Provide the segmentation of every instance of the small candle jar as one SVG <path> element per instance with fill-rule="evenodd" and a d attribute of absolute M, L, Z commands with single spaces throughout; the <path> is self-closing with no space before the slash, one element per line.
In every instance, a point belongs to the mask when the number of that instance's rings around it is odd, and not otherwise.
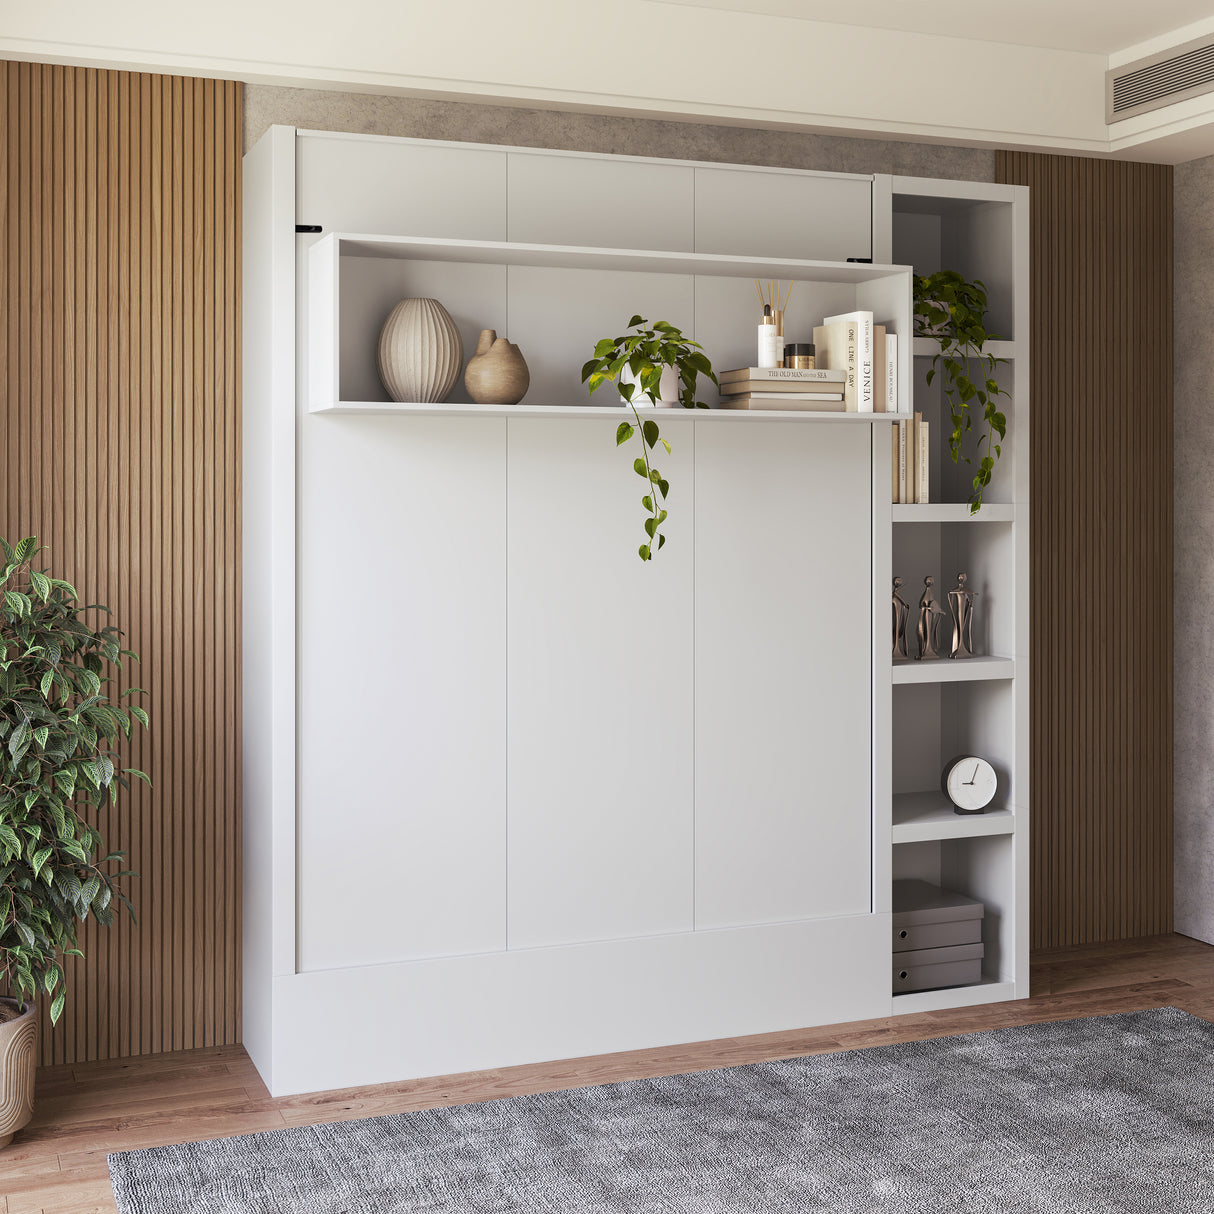
<path fill-rule="evenodd" d="M 815 346 L 811 343 L 796 343 L 784 345 L 784 368 L 789 369 L 815 369 Z"/>

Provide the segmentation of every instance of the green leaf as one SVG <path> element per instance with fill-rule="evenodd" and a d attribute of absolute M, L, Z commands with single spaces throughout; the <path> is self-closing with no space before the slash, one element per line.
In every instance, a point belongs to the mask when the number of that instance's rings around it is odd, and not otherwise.
<path fill-rule="evenodd" d="M 634 428 L 629 422 L 623 422 L 617 427 L 616 436 L 616 445 L 618 446 L 629 440 L 632 436 L 634 432 Z"/>
<path fill-rule="evenodd" d="M 651 553 L 649 545 L 643 543 L 638 550 L 638 554 L 643 562 L 651 559 Z"/>
<path fill-rule="evenodd" d="M 658 526 L 658 519 L 652 516 L 644 520 L 644 527 L 646 532 L 651 539 L 653 538 Z"/>
<path fill-rule="evenodd" d="M 633 468 L 636 473 L 643 478 L 649 480 L 650 475 L 643 458 L 639 457 L 634 460 Z"/>
<path fill-rule="evenodd" d="M 667 537 L 663 534 L 658 534 L 658 545 L 659 551 L 663 545 L 664 546 Z"/>
<path fill-rule="evenodd" d="M 645 420 L 642 427 L 643 436 L 645 441 L 649 448 L 653 448 L 657 441 L 659 436 L 659 428 L 656 422 L 649 420 Z"/>
<path fill-rule="evenodd" d="M 53 1000 L 50 1010 L 50 1018 L 52 1024 L 56 1024 L 61 1016 L 65 1004 L 66 996 L 66 990 L 60 990 Z"/>
<path fill-rule="evenodd" d="M 663 438 L 660 440 L 667 453 L 667 454 L 671 454 L 671 446 L 669 442 Z"/>

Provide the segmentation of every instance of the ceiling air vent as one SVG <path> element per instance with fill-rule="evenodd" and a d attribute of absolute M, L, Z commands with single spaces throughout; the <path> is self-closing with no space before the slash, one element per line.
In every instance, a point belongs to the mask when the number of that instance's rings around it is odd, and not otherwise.
<path fill-rule="evenodd" d="M 1190 42 L 1161 53 L 1123 65 L 1106 73 L 1106 120 L 1110 123 L 1163 107 L 1188 98 L 1214 92 L 1214 40 L 1207 38 Z"/>

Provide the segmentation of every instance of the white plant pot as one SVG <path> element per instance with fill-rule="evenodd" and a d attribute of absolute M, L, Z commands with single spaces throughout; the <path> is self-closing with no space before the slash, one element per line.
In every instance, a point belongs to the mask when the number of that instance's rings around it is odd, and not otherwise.
<path fill-rule="evenodd" d="M 656 401 L 638 390 L 634 395 L 632 403 L 639 408 L 659 407 L 665 409 L 679 406 L 679 396 L 680 380 L 677 368 L 665 367 L 662 373 L 658 397 Z M 618 379 L 619 384 L 627 384 L 636 382 L 629 368 L 625 366 L 620 372 Z M 621 395 L 621 404 L 628 404 Z"/>

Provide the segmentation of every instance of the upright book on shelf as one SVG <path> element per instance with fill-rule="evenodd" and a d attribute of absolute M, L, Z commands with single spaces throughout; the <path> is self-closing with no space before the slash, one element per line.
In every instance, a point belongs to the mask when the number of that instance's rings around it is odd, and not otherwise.
<path fill-rule="evenodd" d="M 817 360 L 822 364 L 822 369 L 844 373 L 844 398 L 847 412 L 861 412 L 859 402 L 859 325 L 852 320 L 835 324 L 824 324 L 813 329 Z"/>
<path fill-rule="evenodd" d="M 885 365 L 884 370 L 886 381 L 886 392 L 885 403 L 887 412 L 899 412 L 898 376 L 897 372 L 898 352 L 898 334 L 889 331 L 887 326 L 885 338 Z"/>
<path fill-rule="evenodd" d="M 870 311 L 859 310 L 853 312 L 824 317 L 823 325 L 828 327 L 838 323 L 855 322 L 858 330 L 858 412 L 870 412 L 874 411 L 874 314 Z"/>

